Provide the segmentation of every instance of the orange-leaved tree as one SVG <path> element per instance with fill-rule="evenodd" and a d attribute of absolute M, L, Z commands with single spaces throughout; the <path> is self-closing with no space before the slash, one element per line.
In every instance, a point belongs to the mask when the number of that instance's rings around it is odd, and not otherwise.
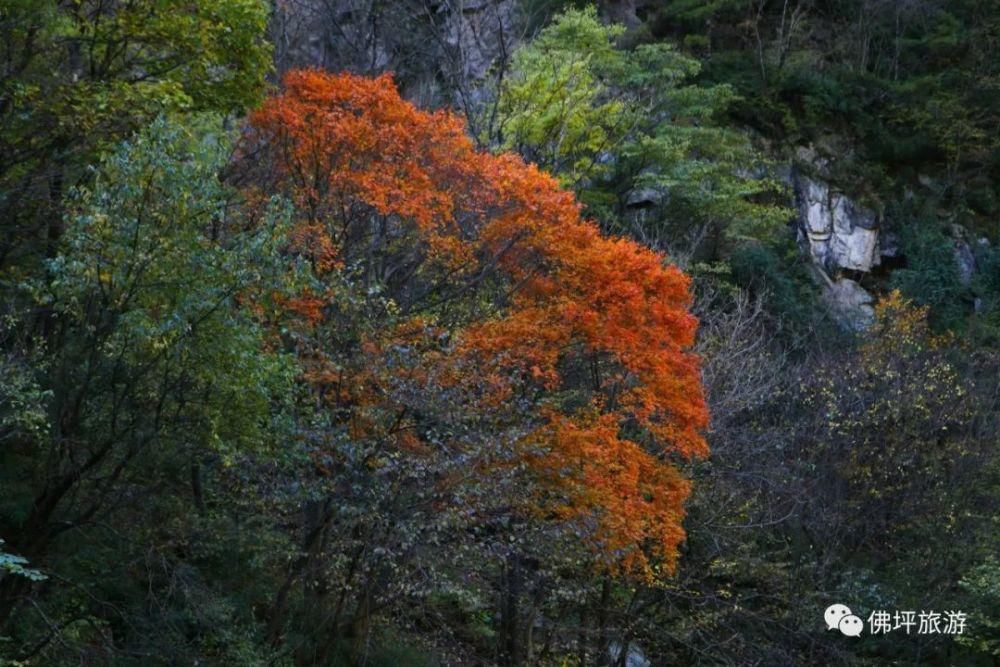
<path fill-rule="evenodd" d="M 689 312 L 689 278 L 656 253 L 629 240 L 603 237 L 593 223 L 582 219 L 578 203 L 553 178 L 515 156 L 478 152 L 456 115 L 419 110 L 399 96 L 389 75 L 373 78 L 306 70 L 287 74 L 282 93 L 270 99 L 252 117 L 242 156 L 261 191 L 282 193 L 295 204 L 297 220 L 289 251 L 309 261 L 320 283 L 291 303 L 308 335 L 298 343 L 311 381 L 327 406 L 359 437 L 384 437 L 411 451 L 432 457 L 441 440 L 428 437 L 427 415 L 392 387 L 400 375 L 456 397 L 457 409 L 515 427 L 514 456 L 476 462 L 487 475 L 493 466 L 522 472 L 525 492 L 513 512 L 575 525 L 603 569 L 646 578 L 672 572 L 683 533 L 681 522 L 689 485 L 676 467 L 677 461 L 708 453 L 701 431 L 708 423 L 697 358 L 690 351 L 698 322 Z M 361 286 L 360 297 L 346 297 L 342 285 Z M 457 434 L 447 445 L 450 451 L 463 447 Z"/>

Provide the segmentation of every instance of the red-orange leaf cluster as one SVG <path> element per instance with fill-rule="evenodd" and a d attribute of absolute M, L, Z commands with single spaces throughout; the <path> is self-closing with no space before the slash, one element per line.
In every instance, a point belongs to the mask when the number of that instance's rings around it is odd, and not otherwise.
<path fill-rule="evenodd" d="M 703 456 L 708 452 L 701 431 L 708 423 L 697 358 L 689 352 L 698 323 L 690 313 L 689 279 L 658 254 L 628 239 L 602 237 L 594 223 L 584 220 L 572 193 L 561 190 L 555 179 L 515 156 L 477 151 L 458 118 L 447 112 L 423 112 L 400 98 L 390 77 L 368 78 L 309 70 L 287 74 L 282 95 L 271 98 L 252 118 L 250 143 L 271 155 L 276 186 L 294 200 L 300 217 L 293 239 L 294 251 L 311 259 L 318 275 L 346 272 L 390 296 L 400 316 L 357 351 L 367 357 L 364 383 L 376 383 L 378 358 L 396 341 L 406 337 L 408 349 L 426 349 L 423 361 L 437 379 L 462 388 L 468 410 L 511 412 L 512 398 L 532 409 L 516 416 L 528 427 L 521 444 L 535 483 L 529 498 L 542 513 L 569 521 L 597 518 L 589 537 L 605 567 L 650 577 L 657 562 L 670 572 L 683 536 L 681 522 L 689 485 L 669 459 Z M 316 323 L 324 314 L 315 294 L 306 294 L 293 307 Z M 410 345 L 415 334 L 449 332 L 445 347 Z M 383 387 L 351 400 L 392 404 L 392 392 Z M 425 451 L 412 432 L 394 438 L 408 451 Z"/>

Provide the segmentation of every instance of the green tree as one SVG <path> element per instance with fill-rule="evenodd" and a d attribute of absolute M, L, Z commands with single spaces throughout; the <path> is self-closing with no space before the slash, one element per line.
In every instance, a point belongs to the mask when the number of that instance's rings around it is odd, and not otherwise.
<path fill-rule="evenodd" d="M 974 606 L 971 612 L 969 633 L 957 638 L 958 642 L 979 652 L 995 657 L 1000 656 L 1000 619 L 997 611 L 1000 607 L 1000 563 L 995 556 L 990 556 L 982 563 L 973 568 L 969 572 L 960 582 L 960 586 L 969 593 Z"/>
<path fill-rule="evenodd" d="M 201 118 L 188 130 L 160 119 L 101 163 L 94 187 L 75 192 L 60 253 L 48 263 L 47 275 L 31 285 L 37 323 L 20 330 L 41 332 L 8 345 L 31 370 L 41 395 L 47 422 L 4 420 L 4 446 L 0 451 L 4 493 L 0 529 L 16 552 L 40 567 L 59 572 L 59 584 L 42 594 L 21 577 L 0 580 L 0 627 L 35 651 L 40 623 L 54 620 L 67 633 L 58 644 L 72 641 L 71 620 L 85 623 L 79 641 L 105 642 L 98 628 L 115 620 L 99 599 L 103 590 L 123 584 L 114 578 L 95 577 L 97 571 L 115 572 L 130 548 L 105 549 L 108 521 L 140 500 L 151 508 L 170 505 L 178 493 L 189 498 L 186 512 L 197 512 L 203 505 L 199 466 L 208 458 L 224 464 L 272 445 L 275 423 L 289 397 L 294 365 L 266 336 L 255 315 L 285 283 L 287 270 L 279 252 L 284 236 L 282 208 L 273 206 L 262 220 L 251 220 L 237 213 L 232 193 L 219 182 L 218 171 L 230 152 L 218 119 Z M 38 612 L 19 622 L 12 612 L 28 600 Z M 134 536 L 143 530 L 122 525 L 122 533 Z M 81 598 L 77 586 L 86 586 L 91 594 Z"/>
<path fill-rule="evenodd" d="M 746 135 L 718 121 L 737 97 L 729 85 L 702 86 L 691 83 L 701 64 L 664 43 L 648 43 L 630 47 L 622 44 L 624 28 L 600 23 L 593 8 L 563 12 L 531 42 L 517 50 L 488 114 L 489 139 L 500 148 L 515 149 L 577 190 L 584 201 L 611 231 L 628 233 L 654 247 L 674 246 L 670 250 L 702 249 L 710 259 L 719 252 L 718 242 L 741 237 L 766 238 L 789 216 L 787 210 L 772 203 L 781 186 L 767 176 L 766 166 Z"/>
<path fill-rule="evenodd" d="M 268 8 L 263 0 L 171 0 L 109 1 L 1 0 L 0 5 L 0 42 L 4 55 L 0 71 L 0 220 L 0 266 L 33 272 L 38 254 L 54 255 L 62 228 L 60 210 L 64 193 L 84 175 L 83 168 L 125 136 L 168 110 L 235 112 L 255 103 L 263 93 L 264 77 L 270 66 L 270 48 L 264 40 Z"/>

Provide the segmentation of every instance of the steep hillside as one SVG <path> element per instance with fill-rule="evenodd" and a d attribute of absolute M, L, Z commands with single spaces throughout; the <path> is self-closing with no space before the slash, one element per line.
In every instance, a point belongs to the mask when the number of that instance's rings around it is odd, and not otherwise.
<path fill-rule="evenodd" d="M 992 665 L 1000 658 L 1000 202 L 1000 5 L 982 0 L 605 0 L 596 4 L 555 0 L 0 0 L 0 665 L 427 665 L 580 666 L 889 664 Z"/>

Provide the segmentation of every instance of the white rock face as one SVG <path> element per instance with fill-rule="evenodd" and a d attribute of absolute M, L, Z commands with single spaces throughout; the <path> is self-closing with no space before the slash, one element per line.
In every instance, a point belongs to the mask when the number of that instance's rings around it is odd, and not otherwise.
<path fill-rule="evenodd" d="M 874 322 L 873 297 L 856 282 L 847 278 L 841 278 L 824 288 L 823 298 L 834 318 L 845 328 L 855 331 L 863 331 L 869 328 Z"/>
<path fill-rule="evenodd" d="M 844 195 L 834 192 L 823 182 L 800 176 L 797 180 L 797 195 L 800 212 L 801 230 L 813 261 L 829 272 L 835 272 L 841 268 L 867 272 L 880 261 L 878 220 L 875 213 L 860 206 Z"/>
<path fill-rule="evenodd" d="M 804 175 L 793 169 L 792 178 L 799 214 L 798 219 L 799 241 L 808 253 L 823 284 L 822 300 L 833 317 L 845 329 L 861 332 L 869 328 L 874 322 L 873 296 L 857 282 L 843 275 L 844 271 L 868 272 L 880 264 L 882 256 L 892 257 L 899 253 L 898 239 L 890 234 L 881 234 L 879 219 L 875 212 L 863 207 L 849 197 L 832 189 L 824 180 Z M 821 174 L 825 173 L 826 161 L 818 158 L 813 151 L 800 151 L 799 159 L 808 163 Z"/>
<path fill-rule="evenodd" d="M 856 281 L 844 276 L 844 271 L 869 272 L 881 263 L 881 258 L 897 258 L 902 256 L 901 242 L 897 235 L 881 228 L 881 221 L 875 212 L 865 208 L 852 199 L 830 188 L 825 180 L 830 172 L 828 160 L 817 156 L 816 150 L 804 148 L 797 152 L 798 163 L 808 165 L 809 177 L 792 166 L 791 177 L 798 208 L 798 231 L 800 244 L 809 255 L 818 276 L 822 276 L 823 291 L 822 298 L 831 314 L 844 328 L 860 332 L 869 328 L 874 321 L 873 297 Z M 961 284 L 967 287 L 971 285 L 978 270 L 974 245 L 988 243 L 985 239 L 977 241 L 966 229 L 956 224 L 951 227 L 954 263 Z M 929 188 L 932 181 L 921 176 L 921 183 Z"/>

